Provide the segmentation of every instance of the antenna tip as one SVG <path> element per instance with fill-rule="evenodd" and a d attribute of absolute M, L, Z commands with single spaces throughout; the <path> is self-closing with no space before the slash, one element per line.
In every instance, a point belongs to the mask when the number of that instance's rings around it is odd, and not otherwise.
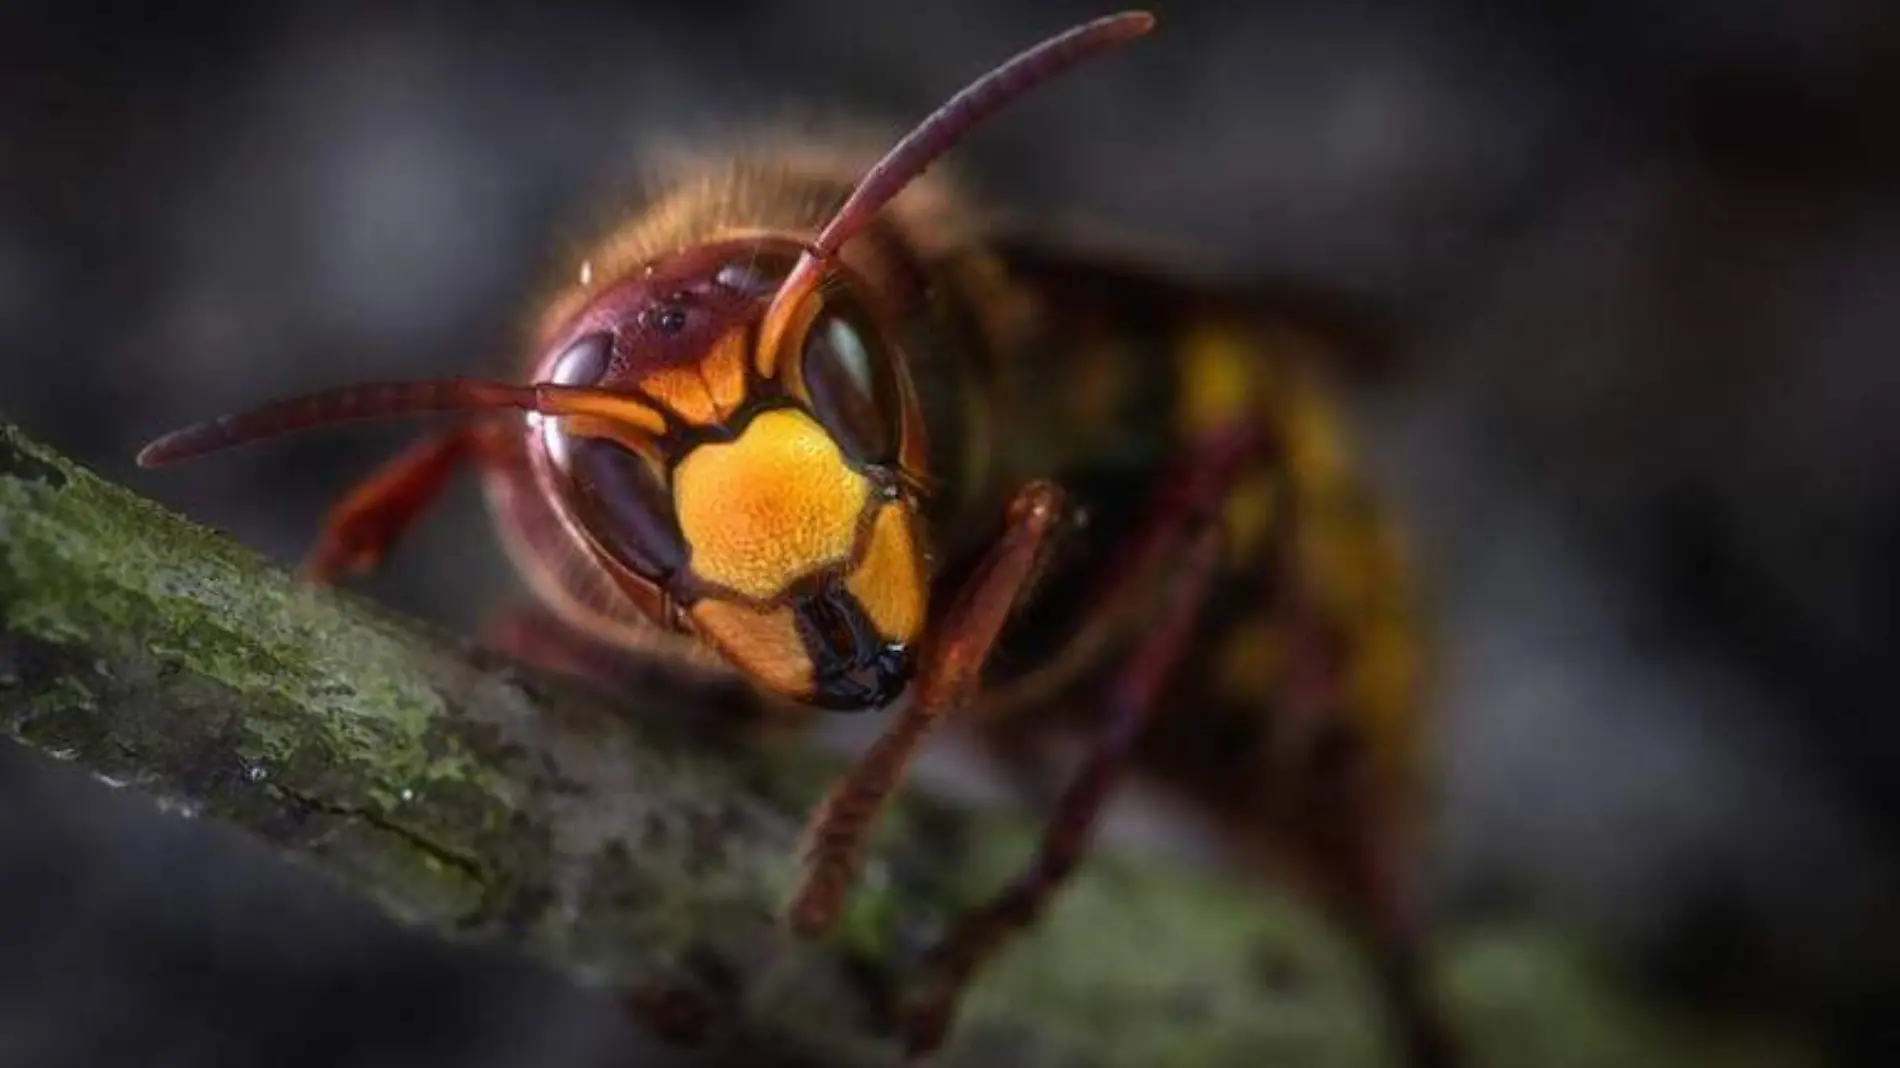
<path fill-rule="evenodd" d="M 1132 38 L 1146 34 L 1154 28 L 1158 18 L 1153 12 L 1140 9 L 1134 9 L 1099 18 L 1093 25 L 1097 30 L 1111 28 L 1113 37 Z"/>
<path fill-rule="evenodd" d="M 137 466 L 143 469 L 151 469 L 170 465 L 194 454 L 197 450 L 190 447 L 195 427 L 168 433 L 151 441 L 141 449 L 136 458 Z"/>

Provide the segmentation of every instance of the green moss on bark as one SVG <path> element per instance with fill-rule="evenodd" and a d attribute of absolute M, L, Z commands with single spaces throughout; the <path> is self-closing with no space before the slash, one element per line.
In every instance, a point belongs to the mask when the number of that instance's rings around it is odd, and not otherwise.
<path fill-rule="evenodd" d="M 746 696 L 657 670 L 616 708 L 335 594 L 306 588 L 223 538 L 105 482 L 0 424 L 0 726 L 28 744 L 149 792 L 169 809 L 226 818 L 381 905 L 391 916 L 453 936 L 508 940 L 588 981 L 690 992 L 723 1028 L 807 1063 L 869 1063 L 891 1057 L 887 985 L 914 946 L 1011 873 L 1030 851 L 1031 830 L 1015 821 L 910 799 L 888 821 L 839 937 L 821 947 L 791 940 L 775 920 L 792 880 L 794 835 L 828 768 L 791 746 L 722 748 L 663 730 L 709 702 L 744 703 Z M 1384 1062 L 1361 969 L 1330 931 L 1288 900 L 1125 857 L 1092 862 L 1038 930 L 1015 946 L 976 990 L 947 1064 L 1370 1066 Z M 1448 986 L 1481 1065 L 1791 1064 L 1769 1045 L 1753 1044 L 1749 1060 L 1633 1008 L 1571 953 L 1533 932 L 1512 931 L 1452 947 Z"/>

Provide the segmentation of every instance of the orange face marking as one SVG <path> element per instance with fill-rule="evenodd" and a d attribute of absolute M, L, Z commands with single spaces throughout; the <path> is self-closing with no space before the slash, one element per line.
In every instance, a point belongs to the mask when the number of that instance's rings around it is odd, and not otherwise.
<path fill-rule="evenodd" d="M 618 424 L 656 435 L 665 432 L 665 421 L 659 412 L 647 404 L 633 397 L 605 392 L 594 392 L 581 396 L 567 396 L 543 409 L 543 415 L 598 420 L 604 424 Z"/>
<path fill-rule="evenodd" d="M 747 382 L 747 362 L 749 355 L 750 329 L 743 327 L 728 332 L 709 351 L 700 364 L 701 377 L 713 404 L 722 419 L 730 418 L 745 399 Z"/>
<path fill-rule="evenodd" d="M 769 314 L 760 327 L 756 356 L 760 374 L 770 379 L 777 374 L 781 350 L 789 339 L 802 338 L 822 308 L 822 300 L 808 299 L 783 308 L 776 299 Z"/>
<path fill-rule="evenodd" d="M 611 440 L 630 450 L 652 458 L 654 446 L 652 437 L 638 432 L 641 428 L 631 428 L 626 423 L 588 415 L 575 415 L 548 422 L 545 437 L 551 451 L 558 455 L 565 449 L 561 439 L 586 437 Z"/>
<path fill-rule="evenodd" d="M 762 612 L 726 601 L 709 598 L 696 603 L 689 612 L 701 636 L 717 649 L 727 660 L 772 689 L 793 696 L 810 693 L 813 685 L 813 667 L 796 627 L 792 610 L 785 606 Z"/>
<path fill-rule="evenodd" d="M 746 386 L 745 365 L 750 330 L 741 326 L 722 336 L 697 363 L 684 366 L 664 368 L 647 374 L 639 383 L 642 391 L 689 423 L 704 426 L 728 419 L 744 400 Z"/>
<path fill-rule="evenodd" d="M 760 413 L 735 442 L 702 445 L 682 459 L 674 471 L 674 497 L 683 535 L 691 549 L 691 568 L 702 578 L 761 601 L 779 595 L 797 579 L 846 560 L 853 549 L 860 518 L 870 494 L 870 483 L 846 463 L 836 444 L 810 416 L 789 408 Z"/>
<path fill-rule="evenodd" d="M 906 507 L 893 503 L 882 506 L 873 522 L 863 559 L 844 583 L 887 642 L 911 645 L 922 627 L 926 611 L 928 587 L 916 548 L 912 516 Z"/>
<path fill-rule="evenodd" d="M 696 365 L 661 369 L 647 374 L 640 382 L 640 389 L 686 422 L 695 425 L 707 425 L 715 422 L 719 415 L 718 409 Z"/>

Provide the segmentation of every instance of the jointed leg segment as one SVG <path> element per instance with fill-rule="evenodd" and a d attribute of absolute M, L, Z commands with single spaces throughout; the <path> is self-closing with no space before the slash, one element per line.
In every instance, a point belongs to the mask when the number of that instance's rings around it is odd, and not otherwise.
<path fill-rule="evenodd" d="M 480 459 L 493 424 L 461 424 L 418 440 L 362 481 L 330 514 L 317 543 L 302 565 L 303 576 L 316 583 L 331 585 L 347 575 L 366 573 L 379 564 L 396 541 L 440 495 L 451 477 L 469 463 Z"/>
<path fill-rule="evenodd" d="M 950 606 L 920 664 L 911 699 L 862 758 L 817 808 L 804 837 L 805 877 L 789 909 L 789 922 L 801 935 L 822 935 L 834 922 L 859 866 L 862 850 L 888 795 L 897 787 L 927 732 L 944 714 L 967 703 L 976 688 L 994 642 L 1034 571 L 1059 512 L 1063 493 L 1050 483 L 1032 483 L 1018 492 L 1009 509 L 1004 532 Z M 1255 431 L 1241 429 L 1211 438 L 1194 456 L 1159 507 L 1156 522 L 1139 547 L 1138 560 L 1116 577 L 1121 582 L 1153 572 L 1159 563 L 1180 552 L 1184 541 L 1213 525 L 1239 471 L 1263 444 Z"/>
<path fill-rule="evenodd" d="M 906 1014 L 905 1039 L 911 1055 L 927 1054 L 942 1042 L 962 996 L 978 969 L 999 951 L 1011 935 L 1034 924 L 1087 851 L 1095 827 L 1131 755 L 1136 739 L 1158 708 L 1161 692 L 1188 647 L 1219 560 L 1220 540 L 1216 529 L 1202 532 L 1174 577 L 1170 594 L 1154 628 L 1108 696 L 1108 716 L 1086 762 L 1061 797 L 1033 864 L 994 899 L 963 917 L 925 962 L 923 992 Z"/>
<path fill-rule="evenodd" d="M 1424 927 L 1407 842 L 1394 820 L 1388 784 L 1377 782 L 1365 748 L 1342 717 L 1339 651 L 1313 604 L 1300 554 L 1300 519 L 1292 501 L 1286 501 L 1273 548 L 1278 574 L 1278 616 L 1290 642 L 1288 669 L 1275 707 L 1280 786 L 1291 800 L 1289 831 L 1301 839 L 1333 906 L 1369 955 L 1399 1053 L 1407 1068 L 1453 1068 L 1463 1062 L 1455 1034 L 1432 995 L 1424 975 Z"/>
<path fill-rule="evenodd" d="M 1106 696 L 1107 710 L 1085 763 L 1062 794 L 1033 864 L 997 896 L 964 916 L 925 961 L 922 990 L 907 1012 L 905 1041 L 912 1056 L 925 1055 L 939 1046 L 974 975 L 1019 931 L 1033 925 L 1075 869 L 1146 725 L 1158 710 L 1162 693 L 1190 646 L 1221 560 L 1220 510 L 1245 463 L 1257 457 L 1264 442 L 1252 432 L 1238 431 L 1212 438 L 1194 453 L 1186 470 L 1156 507 L 1155 520 L 1114 580 L 1126 584 L 1158 571 L 1167 574 L 1147 629 L 1124 670 Z"/>
<path fill-rule="evenodd" d="M 800 933 L 812 937 L 824 933 L 834 923 L 861 861 L 861 853 L 885 801 L 900 782 L 924 737 L 943 715 L 965 704 L 975 689 L 992 646 L 1033 573 L 1060 512 L 1063 493 L 1050 483 L 1033 483 L 1020 490 L 1010 506 L 1005 531 L 950 606 L 932 644 L 925 649 L 909 699 L 875 743 L 815 810 L 804 838 L 805 877 L 789 909 L 789 923 Z"/>

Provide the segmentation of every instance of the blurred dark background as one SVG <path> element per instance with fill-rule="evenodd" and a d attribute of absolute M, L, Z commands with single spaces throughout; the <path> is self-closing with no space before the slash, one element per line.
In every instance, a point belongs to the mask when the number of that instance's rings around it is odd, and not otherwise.
<path fill-rule="evenodd" d="M 1797 1026 L 1841 1063 L 1890 1064 L 1900 1044 L 1900 718 L 1900 196 L 1900 16 L 1886 0 L 1167 3 L 1155 38 L 1023 105 L 963 149 L 957 162 L 994 201 L 1023 212 L 1097 219 L 1204 252 L 1209 271 L 1292 275 L 1365 297 L 1405 325 L 1397 371 L 1359 389 L 1354 412 L 1382 482 L 1409 510 L 1445 649 L 1440 901 L 1449 915 L 1528 906 L 1591 930 L 1674 998 Z M 983 67 L 1098 5 L 824 0 L 793 4 L 110 4 L 9 0 L 0 11 L 0 414 L 97 468 L 289 562 L 343 486 L 404 438 L 400 427 L 292 439 L 161 476 L 134 471 L 136 446 L 176 423 L 323 383 L 463 371 L 504 356 L 531 287 L 653 145 L 806 113 L 911 120 Z M 11 752 L 0 783 L 0 1061 L 207 1063 L 268 1047 L 272 1063 L 509 1063 L 558 1051 L 597 1064 L 616 1037 L 604 1014 L 536 979 L 391 935 L 346 903 Z M 470 484 L 403 551 L 372 593 L 465 629 L 512 590 Z M 226 1005 L 221 1032 L 185 1011 L 193 995 Z M 74 1024 L 104 1013 L 130 1020 L 123 1033 Z M 21 993 L 57 973 L 63 996 Z"/>

